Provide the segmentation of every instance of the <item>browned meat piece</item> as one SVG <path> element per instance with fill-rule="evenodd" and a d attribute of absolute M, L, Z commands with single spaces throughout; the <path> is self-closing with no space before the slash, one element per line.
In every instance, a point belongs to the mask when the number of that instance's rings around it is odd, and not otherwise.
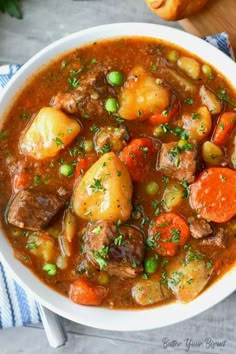
<path fill-rule="evenodd" d="M 20 228 L 24 228 L 35 231 L 44 229 L 48 225 L 51 220 L 63 206 L 64 204 L 58 197 L 52 194 L 48 193 L 37 193 L 30 190 L 21 190 L 16 194 L 14 198 L 11 202 L 8 213 L 8 222 Z"/>
<path fill-rule="evenodd" d="M 169 177 L 174 178 L 181 181 L 185 179 L 189 182 L 194 182 L 194 176 L 196 169 L 196 162 L 195 160 L 197 152 L 195 147 L 188 151 L 184 150 L 180 150 L 176 142 L 172 142 L 170 143 L 162 144 L 162 145 L 159 157 L 159 170 L 165 175 Z"/>
<path fill-rule="evenodd" d="M 190 224 L 190 228 L 191 236 L 196 239 L 200 239 L 209 235 L 213 232 L 213 231 L 210 224 L 205 220 L 203 219 L 194 219 L 192 223 Z"/>
<path fill-rule="evenodd" d="M 114 152 L 119 152 L 127 145 L 127 141 L 129 137 L 127 131 L 125 127 L 117 127 L 107 126 L 109 127 L 104 127 L 99 130 L 96 134 L 95 139 L 95 143 L 96 151 L 98 152 L 102 152 L 103 154 L 103 149 L 106 148 Z"/>
<path fill-rule="evenodd" d="M 109 93 L 114 95 L 114 88 L 107 86 L 106 76 L 107 70 L 102 67 L 96 67 L 98 68 L 86 73 L 84 77 L 80 79 L 79 86 L 74 90 L 70 92 L 64 93 L 58 93 L 51 101 L 51 105 L 56 108 L 63 110 L 68 113 L 72 114 L 79 112 L 82 116 L 86 114 L 91 115 L 100 115 L 104 112 L 102 99 Z"/>
<path fill-rule="evenodd" d="M 206 246 L 215 246 L 219 248 L 225 248 L 226 246 L 227 241 L 225 232 L 223 228 L 218 228 L 215 234 L 215 235 L 208 237 L 202 240 L 200 244 Z"/>
<path fill-rule="evenodd" d="M 85 237 L 85 251 L 87 259 L 98 268 L 106 270 L 111 275 L 115 275 L 122 278 L 126 278 L 127 277 L 132 278 L 144 270 L 142 265 L 144 254 L 144 242 L 142 233 L 135 228 L 126 226 L 120 226 L 119 228 L 113 223 L 104 221 L 100 221 L 93 224 L 89 224 Z"/>

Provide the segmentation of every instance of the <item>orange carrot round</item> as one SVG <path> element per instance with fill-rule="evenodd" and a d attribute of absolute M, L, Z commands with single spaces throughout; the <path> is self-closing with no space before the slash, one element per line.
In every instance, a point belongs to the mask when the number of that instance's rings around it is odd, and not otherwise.
<path fill-rule="evenodd" d="M 144 182 L 145 178 L 151 167 L 150 162 L 156 159 L 156 150 L 154 142 L 149 138 L 137 138 L 139 139 L 134 139 L 121 151 L 120 156 L 121 161 L 125 163 L 132 180 L 136 182 Z"/>
<path fill-rule="evenodd" d="M 148 237 L 147 244 L 150 244 L 155 251 L 157 253 L 163 256 L 173 256 L 177 253 L 178 249 L 188 241 L 190 234 L 189 226 L 183 217 L 175 213 L 171 212 L 167 212 L 162 214 L 158 216 L 154 224 L 151 224 Z"/>
<path fill-rule="evenodd" d="M 92 285 L 92 284 L 83 279 L 80 279 L 71 284 L 69 292 L 69 296 L 72 301 L 78 304 L 85 305 L 99 306 L 108 294 L 109 289 L 105 288 L 106 287 L 96 285 Z"/>
<path fill-rule="evenodd" d="M 190 204 L 193 209 L 203 218 L 207 220 L 213 221 L 217 223 L 223 223 L 231 219 L 236 213 L 236 171 L 232 170 L 228 168 L 218 167 L 220 168 L 211 168 L 207 169 L 201 173 L 196 182 L 190 186 Z"/>
<path fill-rule="evenodd" d="M 220 146 L 225 145 L 227 141 L 228 136 L 233 129 L 235 125 L 236 119 L 236 112 L 224 112 L 219 119 L 212 138 L 212 142 L 217 145 Z"/>

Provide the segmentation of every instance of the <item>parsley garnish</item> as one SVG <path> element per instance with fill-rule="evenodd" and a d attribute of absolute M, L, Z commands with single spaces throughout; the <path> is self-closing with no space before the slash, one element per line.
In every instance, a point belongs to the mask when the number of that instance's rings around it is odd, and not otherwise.
<path fill-rule="evenodd" d="M 95 227 L 92 231 L 93 234 L 98 235 L 99 235 L 102 229 L 102 227 L 100 226 L 96 226 L 98 227 Z"/>
<path fill-rule="evenodd" d="M 107 153 L 111 151 L 112 145 L 111 143 L 105 143 L 102 147 L 98 148 L 98 152 L 102 154 Z"/>
<path fill-rule="evenodd" d="M 107 266 L 107 261 L 101 256 L 100 252 L 96 251 L 94 251 L 93 254 L 93 256 L 97 263 L 99 264 L 100 270 L 104 270 Z"/>
<path fill-rule="evenodd" d="M 73 78 L 69 78 L 68 81 L 69 85 L 74 89 L 76 89 L 79 85 L 79 79 Z"/>
<path fill-rule="evenodd" d="M 102 185 L 102 181 L 99 179 L 94 178 L 94 184 L 90 185 L 89 189 L 90 188 L 92 188 L 94 193 L 100 192 L 104 192 L 105 190 Z"/>

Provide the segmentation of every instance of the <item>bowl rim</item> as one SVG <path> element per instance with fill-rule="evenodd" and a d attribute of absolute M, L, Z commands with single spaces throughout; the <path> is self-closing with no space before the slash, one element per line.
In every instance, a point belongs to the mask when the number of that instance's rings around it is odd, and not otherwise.
<path fill-rule="evenodd" d="M 14 258 L 10 243 L 0 229 L 0 259 L 16 281 L 34 297 L 40 303 L 54 312 L 68 319 L 81 324 L 101 329 L 123 331 L 145 330 L 162 327 L 176 323 L 192 317 L 208 309 L 230 295 L 236 288 L 236 268 L 234 267 L 214 283 L 194 300 L 187 304 L 172 303 L 167 305 L 139 310 L 111 310 L 107 308 L 87 307 L 75 304 L 67 298 L 53 290 L 43 283 L 26 267 Z M 233 77 L 232 72 L 235 68 L 235 63 L 221 51 L 202 40 L 188 33 L 169 27 L 148 23 L 117 23 L 93 27 L 71 34 L 54 42 L 40 51 L 22 66 L 6 86 L 0 98 L 0 117 L 5 115 L 9 108 L 8 102 L 15 96 L 30 75 L 37 69 L 45 65 L 62 54 L 86 44 L 103 39 L 111 39 L 121 37 L 150 37 L 166 41 L 183 48 L 209 63 L 224 75 L 235 89 L 236 85 L 236 77 Z M 0 120 L 1 125 L 4 120 Z"/>

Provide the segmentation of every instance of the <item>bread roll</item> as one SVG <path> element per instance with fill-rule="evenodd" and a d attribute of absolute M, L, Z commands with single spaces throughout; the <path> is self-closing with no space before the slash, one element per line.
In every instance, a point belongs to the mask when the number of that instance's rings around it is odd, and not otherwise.
<path fill-rule="evenodd" d="M 159 16 L 166 20 L 170 21 L 174 21 L 179 20 L 183 18 L 188 17 L 199 11 L 207 2 L 209 0 L 145 0 L 148 5 L 151 9 L 153 11 Z"/>

